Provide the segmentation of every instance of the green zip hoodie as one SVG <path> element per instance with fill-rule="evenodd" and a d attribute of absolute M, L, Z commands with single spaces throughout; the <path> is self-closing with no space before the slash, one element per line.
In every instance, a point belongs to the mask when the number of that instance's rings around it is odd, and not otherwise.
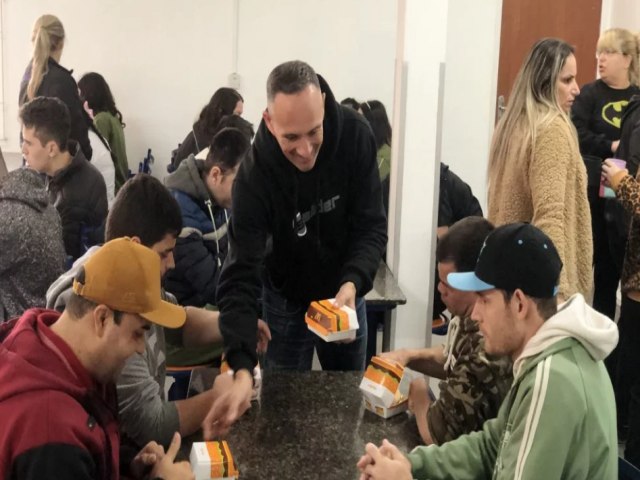
<path fill-rule="evenodd" d="M 533 480 L 572 479 L 617 480 L 617 440 L 615 402 L 610 380 L 602 361 L 614 348 L 618 339 L 617 325 L 588 306 L 578 293 L 562 305 L 559 312 L 548 320 L 528 342 L 519 358 L 514 363 L 514 382 L 495 419 L 485 422 L 483 429 L 440 446 L 418 447 L 408 455 L 415 479 L 529 479 Z"/>

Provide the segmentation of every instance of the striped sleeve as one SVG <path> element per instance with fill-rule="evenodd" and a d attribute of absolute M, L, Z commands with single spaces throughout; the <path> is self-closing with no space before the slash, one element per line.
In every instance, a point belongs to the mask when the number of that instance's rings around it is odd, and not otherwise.
<path fill-rule="evenodd" d="M 519 397 L 514 404 L 515 411 L 511 411 L 512 429 L 504 439 L 502 451 L 496 463 L 497 472 L 514 472 L 507 477 L 516 480 L 530 480 L 544 478 L 562 478 L 567 464 L 569 451 L 583 422 L 586 409 L 584 394 L 567 372 L 555 367 L 560 360 L 553 356 L 549 356 L 535 366 L 535 373 L 531 372 L 532 379 L 519 392 Z"/>

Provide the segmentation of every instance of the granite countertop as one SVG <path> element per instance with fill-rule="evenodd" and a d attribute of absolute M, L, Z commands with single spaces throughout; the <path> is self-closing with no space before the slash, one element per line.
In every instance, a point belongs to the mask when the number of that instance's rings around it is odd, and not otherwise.
<path fill-rule="evenodd" d="M 406 453 L 421 442 L 413 417 L 403 413 L 386 420 L 364 409 L 363 397 L 359 387 L 363 372 L 334 372 L 313 371 L 309 372 L 287 372 L 265 373 L 260 401 L 252 403 L 252 407 L 234 426 L 226 439 L 239 468 L 241 480 L 268 479 L 308 479 L 339 480 L 360 478 L 356 463 L 364 451 L 365 443 L 372 442 L 379 445 L 385 437 Z M 190 442 L 200 440 L 195 436 L 184 440 L 183 451 L 190 448 Z"/>
<path fill-rule="evenodd" d="M 365 295 L 366 305 L 377 306 L 389 306 L 393 307 L 406 304 L 406 298 L 400 288 L 394 275 L 384 261 L 381 261 L 377 270 L 372 290 Z"/>

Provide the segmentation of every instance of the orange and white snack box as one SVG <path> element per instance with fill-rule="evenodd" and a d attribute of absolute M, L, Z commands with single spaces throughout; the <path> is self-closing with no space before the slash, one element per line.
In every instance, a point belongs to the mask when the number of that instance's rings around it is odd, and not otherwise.
<path fill-rule="evenodd" d="M 312 301 L 305 315 L 305 322 L 310 330 L 328 342 L 351 339 L 355 339 L 357 331 L 359 327 L 356 311 L 347 306 L 336 308 L 333 305 L 334 299 L 325 299 L 327 300 Z"/>
<path fill-rule="evenodd" d="M 228 445 L 226 441 L 210 441 L 208 442 L 193 442 L 190 456 L 190 463 L 195 476 L 195 480 L 237 480 L 239 477 L 239 472 Z"/>
<path fill-rule="evenodd" d="M 360 389 L 364 392 L 366 398 L 375 406 L 379 406 L 387 408 L 391 407 L 394 403 L 398 403 L 403 398 L 407 400 L 411 381 L 411 376 L 405 373 L 405 368 L 399 363 L 382 358 L 383 357 L 374 356 L 366 370 L 360 385 Z"/>
<path fill-rule="evenodd" d="M 261 392 L 261 387 L 262 377 L 261 373 L 260 364 L 258 363 L 254 369 L 253 373 L 253 377 L 254 383 L 252 396 L 251 400 L 258 400 L 260 396 Z M 234 371 L 232 370 L 223 355 L 221 362 L 220 373 L 223 374 L 233 375 Z"/>
<path fill-rule="evenodd" d="M 366 409 L 385 419 L 392 417 L 408 410 L 408 398 L 400 396 L 390 407 L 386 407 L 382 405 L 377 405 L 371 402 L 369 398 L 365 396 L 364 400 Z"/>

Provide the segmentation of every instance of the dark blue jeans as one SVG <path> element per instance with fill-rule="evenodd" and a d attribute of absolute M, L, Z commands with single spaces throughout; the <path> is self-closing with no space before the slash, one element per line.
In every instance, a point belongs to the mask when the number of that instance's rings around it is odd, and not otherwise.
<path fill-rule="evenodd" d="M 640 303 L 631 299 L 623 293 L 620 318 L 618 323 L 619 335 L 619 342 L 613 353 L 605 360 L 612 376 L 612 382 L 616 399 L 619 438 L 624 436 L 624 430 L 628 424 L 628 431 L 625 451 L 624 455 L 626 460 L 640 468 L 640 329 Z"/>
<path fill-rule="evenodd" d="M 288 300 L 279 293 L 265 287 L 263 291 L 263 320 L 268 324 L 271 331 L 272 339 L 269 343 L 264 362 L 264 370 L 296 370 L 303 371 L 312 370 L 313 352 L 315 346 L 323 370 L 358 371 L 363 371 L 365 367 L 365 362 L 367 339 L 367 328 L 366 311 L 364 298 L 356 298 L 356 309 L 359 325 L 354 342 L 345 343 L 326 342 L 308 329 L 304 319 L 308 305 L 302 305 Z"/>

